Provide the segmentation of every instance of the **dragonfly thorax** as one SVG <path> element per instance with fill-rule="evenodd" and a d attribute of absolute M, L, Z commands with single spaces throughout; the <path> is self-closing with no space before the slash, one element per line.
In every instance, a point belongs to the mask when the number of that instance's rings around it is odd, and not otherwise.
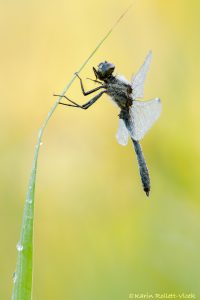
<path fill-rule="evenodd" d="M 107 84 L 107 93 L 116 104 L 122 109 L 128 109 L 132 104 L 132 99 L 131 95 L 132 91 L 131 85 L 127 82 L 122 81 L 118 76 L 114 77 L 113 76 L 112 80 L 109 80 Z"/>

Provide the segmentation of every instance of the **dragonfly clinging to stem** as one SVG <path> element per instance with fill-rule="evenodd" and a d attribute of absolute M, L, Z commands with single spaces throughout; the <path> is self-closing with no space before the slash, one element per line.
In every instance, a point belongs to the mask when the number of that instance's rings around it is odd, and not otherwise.
<path fill-rule="evenodd" d="M 152 56 L 152 52 L 149 52 L 143 64 L 138 71 L 132 78 L 130 82 L 120 75 L 114 75 L 115 64 L 105 61 L 100 63 L 97 69 L 93 68 L 94 73 L 96 78 L 95 82 L 99 84 L 99 86 L 89 91 L 85 91 L 82 80 L 77 73 L 76 74 L 80 81 L 81 88 L 84 96 L 88 95 L 101 90 L 98 94 L 94 96 L 91 100 L 82 105 L 81 105 L 70 99 L 66 96 L 62 96 L 71 103 L 60 102 L 60 104 L 81 109 L 87 109 L 92 105 L 104 94 L 108 94 L 120 109 L 119 118 L 119 128 L 116 137 L 120 145 L 127 145 L 129 136 L 130 136 L 137 156 L 142 184 L 143 184 L 143 188 L 147 196 L 149 196 L 150 190 L 150 179 L 148 170 L 141 147 L 139 142 L 144 136 L 158 118 L 161 112 L 161 103 L 159 97 L 148 101 L 138 101 L 137 98 L 143 98 L 144 94 L 144 83 L 150 64 Z M 60 96 L 59 94 L 54 96 Z"/>

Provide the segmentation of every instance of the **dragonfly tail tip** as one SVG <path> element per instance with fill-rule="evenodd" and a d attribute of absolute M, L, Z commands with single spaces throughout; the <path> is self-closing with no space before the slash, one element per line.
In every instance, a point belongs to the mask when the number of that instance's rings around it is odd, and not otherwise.
<path fill-rule="evenodd" d="M 149 197 L 150 191 L 151 190 L 144 190 L 147 196 L 148 197 Z"/>

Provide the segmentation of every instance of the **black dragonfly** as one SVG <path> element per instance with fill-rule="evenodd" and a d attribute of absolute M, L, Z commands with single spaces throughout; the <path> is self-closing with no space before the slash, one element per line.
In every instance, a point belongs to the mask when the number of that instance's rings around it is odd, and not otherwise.
<path fill-rule="evenodd" d="M 80 81 L 81 88 L 84 96 L 86 96 L 99 90 L 102 90 L 89 101 L 82 105 L 81 105 L 70 99 L 66 96 L 62 96 L 70 102 L 70 104 L 60 102 L 60 104 L 68 106 L 75 107 L 82 109 L 87 109 L 92 105 L 104 94 L 108 94 L 111 98 L 120 109 L 119 118 L 119 127 L 116 136 L 118 143 L 125 146 L 128 142 L 128 137 L 130 136 L 137 156 L 142 184 L 143 184 L 143 188 L 147 196 L 149 196 L 150 188 L 150 179 L 148 170 L 141 147 L 139 142 L 157 119 L 160 115 L 161 111 L 161 103 L 159 97 L 148 101 L 138 101 L 137 98 L 143 98 L 144 94 L 144 83 L 150 64 L 152 56 L 152 52 L 149 52 L 143 64 L 138 71 L 132 78 L 130 82 L 123 76 L 113 74 L 116 65 L 106 61 L 100 63 L 97 69 L 93 68 L 96 80 L 92 80 L 101 85 L 89 91 L 85 91 L 82 80 L 77 73 L 76 74 Z M 60 96 L 59 94 L 54 96 Z"/>

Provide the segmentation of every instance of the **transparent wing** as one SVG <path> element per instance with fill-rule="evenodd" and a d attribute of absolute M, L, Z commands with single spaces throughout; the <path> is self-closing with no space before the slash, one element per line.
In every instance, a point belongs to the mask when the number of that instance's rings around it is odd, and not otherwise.
<path fill-rule="evenodd" d="M 152 52 L 150 51 L 146 57 L 144 62 L 142 66 L 140 68 L 138 72 L 132 77 L 131 81 L 131 85 L 133 90 L 132 95 L 133 99 L 139 98 L 143 98 L 144 94 L 144 82 L 146 78 L 147 72 L 149 68 L 152 57 Z"/>
<path fill-rule="evenodd" d="M 131 136 L 133 139 L 138 141 L 142 139 L 146 133 L 152 126 L 157 119 L 159 118 L 161 111 L 161 102 L 159 98 L 155 98 L 155 99 L 143 102 L 134 100 L 129 112 L 130 116 L 130 118 L 127 125 L 128 125 L 129 132 Z"/>
<path fill-rule="evenodd" d="M 118 130 L 116 136 L 118 143 L 124 146 L 126 146 L 128 142 L 128 140 L 129 134 L 125 124 L 123 120 L 121 119 L 119 119 L 119 125 Z"/>

